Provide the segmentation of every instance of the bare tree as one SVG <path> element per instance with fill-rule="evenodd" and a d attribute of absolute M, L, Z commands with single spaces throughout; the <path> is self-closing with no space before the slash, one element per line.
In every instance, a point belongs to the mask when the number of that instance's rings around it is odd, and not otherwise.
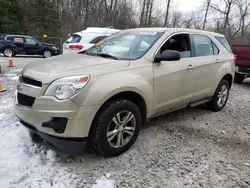
<path fill-rule="evenodd" d="M 247 29 L 246 25 L 245 21 L 246 23 L 246 18 L 248 17 L 250 13 L 249 10 L 250 2 L 247 1 L 249 0 L 242 0 L 244 1 L 239 1 L 237 2 L 237 6 L 239 10 L 241 23 L 241 37 L 243 37 L 246 30 Z M 248 23 L 247 27 L 249 25 Z"/>
<path fill-rule="evenodd" d="M 164 27 L 167 27 L 168 25 L 168 21 L 170 9 L 170 6 L 171 0 L 166 0 L 167 6 L 165 18 L 164 25 Z"/>
<path fill-rule="evenodd" d="M 230 22 L 230 14 L 232 10 L 234 5 L 236 4 L 237 0 L 220 0 L 220 3 L 215 4 L 211 4 L 210 7 L 217 11 L 224 16 L 225 20 L 224 18 L 223 30 L 224 34 L 226 34 L 227 26 L 229 30 L 229 36 L 231 36 L 231 32 L 230 25 L 229 20 Z"/>
<path fill-rule="evenodd" d="M 206 2 L 206 8 L 204 20 L 202 28 L 204 31 L 206 26 L 207 20 L 207 18 L 210 6 L 212 0 L 206 0 L 205 4 Z"/>
<path fill-rule="evenodd" d="M 172 14 L 170 22 L 170 26 L 174 28 L 179 27 L 181 27 L 182 21 L 182 13 L 178 11 L 174 11 Z"/>

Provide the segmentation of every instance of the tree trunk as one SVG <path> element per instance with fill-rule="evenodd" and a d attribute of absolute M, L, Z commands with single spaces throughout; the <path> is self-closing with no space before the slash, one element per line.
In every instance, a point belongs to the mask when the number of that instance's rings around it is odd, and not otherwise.
<path fill-rule="evenodd" d="M 143 0 L 143 2 L 141 14 L 140 22 L 140 26 L 143 26 L 143 21 L 145 13 L 146 0 Z"/>
<path fill-rule="evenodd" d="M 207 20 L 207 16 L 209 11 L 211 0 L 208 0 L 207 3 L 207 5 L 205 14 L 204 21 L 203 25 L 202 30 L 205 30 Z"/>
<path fill-rule="evenodd" d="M 164 26 L 165 27 L 169 26 L 168 25 L 168 20 L 169 14 L 170 4 L 171 0 L 168 0 L 167 3 L 167 8 L 165 17 Z"/>

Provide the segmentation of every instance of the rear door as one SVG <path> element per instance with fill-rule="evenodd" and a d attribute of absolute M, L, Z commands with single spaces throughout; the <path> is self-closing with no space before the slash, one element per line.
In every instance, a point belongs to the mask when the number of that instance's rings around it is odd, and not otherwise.
<path fill-rule="evenodd" d="M 202 100 L 209 100 L 209 99 L 213 94 L 215 85 L 217 84 L 218 76 L 218 70 L 219 72 L 222 61 L 221 63 L 220 55 L 219 54 L 220 52 L 218 48 L 214 43 L 208 36 L 197 34 L 192 34 L 191 36 L 192 44 L 192 48 L 194 52 L 193 65 L 194 63 L 195 69 L 195 84 L 194 95 L 192 101 L 192 102 L 196 102 Z"/>
<path fill-rule="evenodd" d="M 24 37 L 14 36 L 13 38 L 13 42 L 17 49 L 18 53 L 24 53 L 25 51 Z"/>
<path fill-rule="evenodd" d="M 40 47 L 39 43 L 37 43 L 39 42 L 31 38 L 26 37 L 25 40 L 25 50 L 26 54 L 34 55 L 38 54 Z"/>

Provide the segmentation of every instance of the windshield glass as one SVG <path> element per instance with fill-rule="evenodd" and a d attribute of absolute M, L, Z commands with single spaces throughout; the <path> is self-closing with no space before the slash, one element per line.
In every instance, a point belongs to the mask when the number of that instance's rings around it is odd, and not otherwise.
<path fill-rule="evenodd" d="M 140 58 L 147 53 L 147 52 L 154 44 L 160 37 L 163 34 L 160 32 L 125 32 L 127 33 L 122 33 L 114 35 L 103 40 L 97 43 L 96 45 L 89 49 L 84 52 L 84 54 L 97 56 L 105 54 L 108 55 L 105 57 L 109 57 L 112 56 L 119 60 L 135 60 Z"/>

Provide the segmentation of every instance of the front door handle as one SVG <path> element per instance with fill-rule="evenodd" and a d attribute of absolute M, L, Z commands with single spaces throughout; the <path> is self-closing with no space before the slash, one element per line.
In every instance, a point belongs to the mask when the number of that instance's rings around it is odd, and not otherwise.
<path fill-rule="evenodd" d="M 215 59 L 217 60 L 214 62 L 219 63 L 221 62 L 220 59 Z"/>
<path fill-rule="evenodd" d="M 187 70 L 193 70 L 195 68 L 191 63 L 187 68 Z"/>

